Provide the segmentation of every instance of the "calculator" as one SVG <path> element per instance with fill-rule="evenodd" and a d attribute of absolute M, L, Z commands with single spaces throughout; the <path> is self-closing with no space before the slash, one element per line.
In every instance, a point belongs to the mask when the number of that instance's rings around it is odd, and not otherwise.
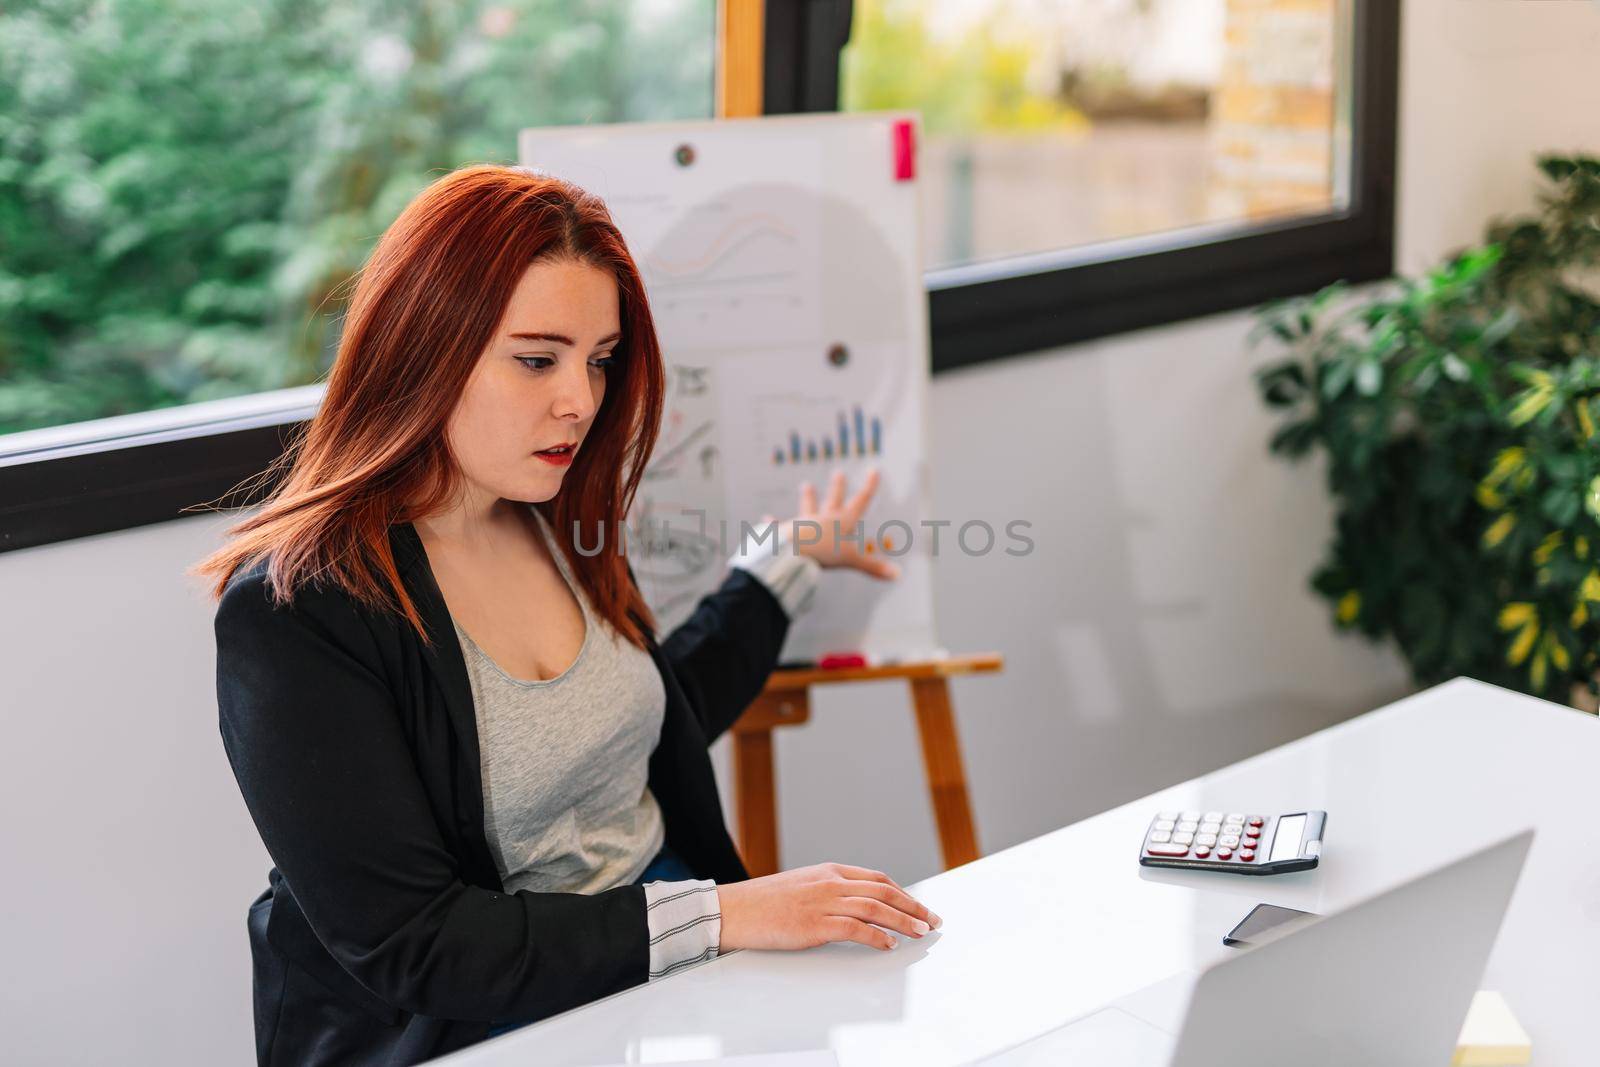
<path fill-rule="evenodd" d="M 1316 868 L 1320 859 L 1326 812 L 1308 811 L 1277 815 L 1232 812 L 1166 811 L 1157 813 L 1146 833 L 1138 862 L 1144 866 L 1218 871 L 1248 875 L 1269 875 Z"/>

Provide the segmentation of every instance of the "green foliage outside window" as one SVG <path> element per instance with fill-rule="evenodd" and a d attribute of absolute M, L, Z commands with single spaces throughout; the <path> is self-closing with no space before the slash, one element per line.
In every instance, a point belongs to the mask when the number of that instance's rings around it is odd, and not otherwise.
<path fill-rule="evenodd" d="M 930 6 L 917 0 L 856 0 L 851 39 L 841 54 L 841 111 L 919 110 L 924 132 L 931 136 L 1002 132 L 1039 133 L 1086 130 L 1089 120 L 1057 96 L 1030 88 L 1027 77 L 1042 52 L 1037 28 L 1028 20 L 1010 19 L 1002 7 L 960 36 L 939 36 L 930 27 Z"/>
<path fill-rule="evenodd" d="M 1600 392 L 1600 305 L 1594 288 L 1600 257 L 1600 159 L 1548 157 L 1538 163 L 1550 186 L 1539 213 L 1493 223 L 1484 241 L 1420 278 L 1399 280 L 1390 290 L 1352 294 L 1340 288 L 1262 309 L 1262 333 L 1290 347 L 1291 356 L 1257 373 L 1262 398 L 1284 415 L 1270 448 L 1289 458 L 1320 452 L 1337 511 L 1332 542 L 1311 583 L 1330 603 L 1339 626 L 1396 642 L 1420 685 L 1465 675 L 1566 702 L 1579 682 L 1592 692 L 1600 657 L 1600 440 L 1596 436 L 1596 397 Z"/>
<path fill-rule="evenodd" d="M 415 193 L 439 174 L 470 161 L 513 162 L 517 130 L 525 126 L 706 116 L 711 110 L 714 4 L 709 0 L 665 4 L 622 0 L 337 0 L 35 0 L 0 7 L 0 433 L 308 383 L 319 379 L 331 360 L 348 282 L 384 228 Z"/>

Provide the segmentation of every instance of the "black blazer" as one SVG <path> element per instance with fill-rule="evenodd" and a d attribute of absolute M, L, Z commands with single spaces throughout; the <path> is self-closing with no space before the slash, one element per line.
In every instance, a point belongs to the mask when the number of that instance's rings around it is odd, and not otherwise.
<path fill-rule="evenodd" d="M 505 892 L 485 837 L 480 759 L 470 684 L 450 616 L 413 525 L 401 523 L 389 531 L 400 574 L 436 644 L 428 649 L 404 618 L 363 608 L 341 590 L 303 588 L 286 609 L 271 606 L 261 563 L 232 578 L 215 615 L 220 726 L 224 745 L 249 811 L 274 862 L 267 889 L 248 909 L 259 1064 L 403 1065 L 422 1062 L 484 1039 L 491 1022 L 540 1019 L 647 980 L 648 950 L 643 888 L 629 885 L 593 895 Z M 786 612 L 762 582 L 735 568 L 719 589 L 700 602 L 691 619 L 649 649 L 663 679 L 667 703 L 660 739 L 649 763 L 649 786 L 662 811 L 668 845 L 700 876 L 726 882 L 748 878 L 724 824 L 707 748 L 742 713 L 774 668 L 788 624 Z"/>

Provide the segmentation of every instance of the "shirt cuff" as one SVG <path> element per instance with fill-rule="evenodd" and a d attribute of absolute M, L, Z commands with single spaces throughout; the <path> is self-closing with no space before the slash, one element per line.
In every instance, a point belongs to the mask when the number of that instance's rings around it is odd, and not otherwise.
<path fill-rule="evenodd" d="M 693 965 L 717 957 L 720 941 L 721 919 L 720 902 L 714 881 L 685 880 L 681 881 L 655 881 L 645 885 L 649 947 L 649 980 L 654 981 Z"/>
<path fill-rule="evenodd" d="M 815 560 L 797 553 L 792 546 L 789 534 L 781 529 L 777 534 L 758 539 L 752 534 L 747 534 L 739 550 L 730 558 L 730 565 L 747 571 L 771 591 L 791 620 L 808 608 L 820 579 L 821 567 Z"/>

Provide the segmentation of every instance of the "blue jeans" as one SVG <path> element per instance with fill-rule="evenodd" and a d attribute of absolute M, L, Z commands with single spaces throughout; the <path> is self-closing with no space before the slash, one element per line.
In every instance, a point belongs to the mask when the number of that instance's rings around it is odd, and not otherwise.
<path fill-rule="evenodd" d="M 697 877 L 688 867 L 685 862 L 664 845 L 641 874 L 632 884 L 641 885 L 658 880 L 667 881 L 693 880 Z M 487 1037 L 491 1039 L 529 1024 L 525 1022 L 492 1024 Z"/>
<path fill-rule="evenodd" d="M 668 881 L 694 880 L 698 877 L 691 871 L 683 860 L 666 846 L 661 849 L 633 884 L 640 885 L 659 880 Z"/>

